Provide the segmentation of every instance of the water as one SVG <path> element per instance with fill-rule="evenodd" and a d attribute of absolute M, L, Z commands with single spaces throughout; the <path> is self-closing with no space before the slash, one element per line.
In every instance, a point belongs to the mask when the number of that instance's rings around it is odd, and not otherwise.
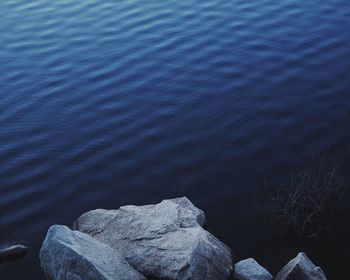
<path fill-rule="evenodd" d="M 296 164 L 302 161 L 310 154 L 325 150 L 341 160 L 345 171 L 350 170 L 350 32 L 350 6 L 347 0 L 316 1 L 292 0 L 271 1 L 219 0 L 148 0 L 84 0 L 0 0 L 0 214 L 0 244 L 25 243 L 32 248 L 26 259 L 0 267 L 1 279 L 42 279 L 37 256 L 48 226 L 56 223 L 69 225 L 84 211 L 96 208 L 116 208 L 120 205 L 154 203 L 164 198 L 186 195 L 197 205 L 206 211 L 210 230 L 232 248 L 238 259 L 252 255 L 274 272 L 299 250 L 276 242 L 271 236 L 270 224 L 261 224 L 258 211 L 251 199 L 261 188 L 263 181 L 281 178 Z M 350 244 L 339 242 L 332 252 L 322 248 L 306 251 L 335 279 L 341 279 L 347 268 L 346 257 Z M 337 238 L 346 240 L 350 230 Z"/>

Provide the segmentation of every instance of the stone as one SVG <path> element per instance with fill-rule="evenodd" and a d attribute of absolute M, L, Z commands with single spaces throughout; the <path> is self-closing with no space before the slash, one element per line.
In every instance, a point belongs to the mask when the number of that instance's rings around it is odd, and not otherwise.
<path fill-rule="evenodd" d="M 320 267 L 318 267 L 307 257 L 305 253 L 299 253 L 296 257 L 286 264 L 282 269 L 277 275 L 275 279 L 278 280 L 326 280 L 325 274 Z"/>
<path fill-rule="evenodd" d="M 273 276 L 264 268 L 256 261 L 252 258 L 248 258 L 250 259 L 246 259 L 239 262 L 234 265 L 234 277 L 239 280 L 272 280 Z"/>
<path fill-rule="evenodd" d="M 47 235 L 40 252 L 41 265 L 46 279 L 53 280 L 142 280 L 146 280 L 140 273 L 133 269 L 119 253 L 105 244 L 84 233 L 73 231 L 66 226 L 54 225 L 48 231 Z"/>
<path fill-rule="evenodd" d="M 221 280 L 228 279 L 232 274 L 232 259 L 230 249 L 210 233 L 203 229 L 205 218 L 203 211 L 197 208 L 186 198 L 175 198 L 177 199 L 164 200 L 160 203 L 154 205 L 136 206 L 123 206 L 116 210 L 95 210 L 85 213 L 74 222 L 74 229 L 86 233 L 118 250 L 125 259 L 137 270 L 148 278 L 175 280 L 190 279 L 195 280 L 210 279 Z"/>
<path fill-rule="evenodd" d="M 15 245 L 1 249 L 0 250 L 0 263 L 17 260 L 25 256 L 28 252 L 29 248 L 23 245 Z"/>

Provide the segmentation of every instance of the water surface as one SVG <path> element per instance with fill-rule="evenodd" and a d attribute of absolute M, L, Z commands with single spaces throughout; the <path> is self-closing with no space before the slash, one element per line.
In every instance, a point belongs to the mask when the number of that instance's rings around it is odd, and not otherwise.
<path fill-rule="evenodd" d="M 350 168 L 350 7 L 347 0 L 316 1 L 294 0 L 271 1 L 221 0 L 148 0 L 84 0 L 0 0 L 0 244 L 23 242 L 32 248 L 30 255 L 21 261 L 0 267 L 1 279 L 42 279 L 37 256 L 42 241 L 49 226 L 56 223 L 69 225 L 84 211 L 96 208 L 116 208 L 125 204 L 157 203 L 164 198 L 186 195 L 207 213 L 209 229 L 232 248 L 238 259 L 252 255 L 274 272 L 301 248 L 291 248 L 272 239 L 270 225 L 259 221 L 259 213 L 251 199 L 261 188 L 263 181 L 284 177 L 293 166 L 301 162 L 311 153 L 327 150 L 341 161 L 346 173 Z M 340 279 L 347 268 L 346 254 L 350 245 L 341 241 L 332 251 L 322 248 L 306 251 L 335 279 Z M 350 229 L 336 237 L 345 241 Z"/>

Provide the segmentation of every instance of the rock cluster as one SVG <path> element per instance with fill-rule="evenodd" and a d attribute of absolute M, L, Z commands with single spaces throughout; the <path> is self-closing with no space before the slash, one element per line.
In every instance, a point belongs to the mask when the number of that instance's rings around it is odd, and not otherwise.
<path fill-rule="evenodd" d="M 196 207 L 185 197 L 166 200 L 154 205 L 136 206 L 123 206 L 116 210 L 106 210 L 98 209 L 85 213 L 76 220 L 73 225 L 73 230 L 65 226 L 55 225 L 49 229 L 40 253 L 41 265 L 47 280 L 151 280 L 227 280 L 233 278 L 239 280 L 272 280 L 273 276 L 253 259 L 242 260 L 233 266 L 231 251 L 228 247 L 203 228 L 205 217 L 204 212 Z M 322 270 L 311 262 L 304 253 L 300 253 L 281 270 L 274 279 L 279 280 L 325 280 L 326 278 Z"/>
<path fill-rule="evenodd" d="M 146 279 L 166 279 L 173 280 L 191 279 L 196 280 L 209 279 L 222 280 L 229 279 L 232 274 L 233 265 L 230 249 L 202 227 L 205 221 L 204 213 L 193 205 L 187 198 L 176 198 L 178 199 L 163 200 L 160 204 L 141 206 L 125 206 L 115 210 L 96 210 L 85 213 L 74 222 L 73 231 L 63 226 L 53 226 L 49 230 L 40 253 L 41 264 L 46 278 L 52 280 L 76 280 L 80 279 L 93 280 Z"/>

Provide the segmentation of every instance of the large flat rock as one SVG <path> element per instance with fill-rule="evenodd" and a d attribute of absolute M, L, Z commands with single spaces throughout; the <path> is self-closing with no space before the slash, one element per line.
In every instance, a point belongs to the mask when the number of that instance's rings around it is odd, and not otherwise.
<path fill-rule="evenodd" d="M 146 280 L 142 275 L 131 267 L 127 262 L 116 250 L 84 233 L 70 230 L 68 227 L 56 225 L 49 229 L 41 250 L 40 255 L 41 265 L 46 278 L 50 280 L 141 280 Z"/>
<path fill-rule="evenodd" d="M 85 213 L 74 222 L 74 229 L 86 233 L 118 250 L 125 259 L 136 269 L 148 278 L 175 280 L 190 279 L 194 280 L 211 279 L 220 280 L 229 279 L 232 272 L 232 262 L 230 249 L 211 234 L 202 228 L 205 221 L 204 213 L 193 205 L 187 198 L 175 198 L 177 199 L 163 200 L 160 204 L 141 206 L 124 206 L 116 210 L 96 210 Z"/>

